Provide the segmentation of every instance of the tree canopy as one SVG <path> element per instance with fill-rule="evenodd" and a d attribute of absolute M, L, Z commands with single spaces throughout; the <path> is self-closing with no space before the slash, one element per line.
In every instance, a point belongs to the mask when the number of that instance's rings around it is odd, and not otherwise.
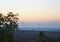
<path fill-rule="evenodd" d="M 16 29 L 18 26 L 17 22 L 18 20 L 17 14 L 13 14 L 12 12 L 9 12 L 6 16 L 1 13 L 0 14 L 0 42 L 13 42 L 13 32 L 12 31 Z"/>

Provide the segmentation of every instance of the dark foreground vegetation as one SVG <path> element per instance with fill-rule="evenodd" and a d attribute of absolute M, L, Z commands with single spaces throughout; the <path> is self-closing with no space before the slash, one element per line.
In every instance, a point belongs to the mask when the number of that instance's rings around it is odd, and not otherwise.
<path fill-rule="evenodd" d="M 60 42 L 60 32 L 50 32 L 46 31 L 48 32 L 42 31 L 32 31 L 34 30 L 30 31 L 24 30 L 20 30 L 19 31 L 17 22 L 18 18 L 16 16 L 18 15 L 16 15 L 11 12 L 10 12 L 6 15 L 8 16 L 4 16 L 1 12 L 0 15 L 0 42 Z"/>
<path fill-rule="evenodd" d="M 6 16 L 1 13 L 0 14 L 0 42 L 13 42 L 14 40 L 14 34 L 13 36 L 14 33 L 12 32 L 16 30 L 18 26 L 17 22 L 18 18 L 17 17 L 16 18 L 17 14 L 16 15 L 11 12 L 9 12 Z"/>
<path fill-rule="evenodd" d="M 60 42 L 60 32 L 42 32 L 41 30 L 40 35 L 40 42 Z"/>
<path fill-rule="evenodd" d="M 15 37 L 15 41 L 13 42 L 60 42 L 60 32 L 54 32 L 42 31 L 44 32 L 40 31 L 29 31 L 25 30 L 21 30 L 19 31 L 15 31 L 14 33 Z"/>

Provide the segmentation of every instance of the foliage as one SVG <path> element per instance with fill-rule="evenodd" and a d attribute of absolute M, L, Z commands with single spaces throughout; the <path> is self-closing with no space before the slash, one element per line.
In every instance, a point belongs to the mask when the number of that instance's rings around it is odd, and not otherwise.
<path fill-rule="evenodd" d="M 39 37 L 40 35 L 40 42 L 44 42 L 44 40 L 45 40 L 43 31 L 41 31 Z"/>
<path fill-rule="evenodd" d="M 17 29 L 18 25 L 17 22 L 18 18 L 17 15 L 16 15 L 11 12 L 10 12 L 6 15 L 8 16 L 6 16 L 1 13 L 0 14 L 0 42 L 13 42 L 14 37 L 13 39 L 14 36 L 13 35 L 13 30 Z"/>
<path fill-rule="evenodd" d="M 39 37 L 40 35 L 40 42 L 60 42 L 60 36 L 59 38 L 55 38 L 49 37 L 45 35 L 44 35 L 43 31 L 41 31 Z"/>

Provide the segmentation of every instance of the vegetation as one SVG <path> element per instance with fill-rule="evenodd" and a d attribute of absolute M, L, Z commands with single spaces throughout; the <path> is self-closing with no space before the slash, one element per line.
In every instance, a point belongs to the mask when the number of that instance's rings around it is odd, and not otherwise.
<path fill-rule="evenodd" d="M 44 35 L 43 31 L 41 31 L 39 37 L 40 35 L 40 42 L 60 42 L 60 38 L 55 38 L 49 37 Z"/>
<path fill-rule="evenodd" d="M 14 40 L 14 38 L 13 31 L 17 29 L 18 25 L 17 22 L 18 18 L 16 13 L 16 15 L 11 12 L 10 12 L 6 15 L 8 16 L 6 16 L 1 13 L 0 14 L 0 42 L 13 42 Z"/>
<path fill-rule="evenodd" d="M 39 37 L 40 35 L 40 42 L 44 42 L 44 40 L 45 40 L 43 31 L 41 31 Z"/>

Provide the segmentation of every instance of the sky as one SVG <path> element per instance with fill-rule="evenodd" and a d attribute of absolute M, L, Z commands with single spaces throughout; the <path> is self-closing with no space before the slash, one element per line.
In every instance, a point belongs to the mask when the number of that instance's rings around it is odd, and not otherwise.
<path fill-rule="evenodd" d="M 20 20 L 18 21 L 31 22 L 60 22 L 60 0 L 0 0 L 0 13 L 4 13 L 2 14 L 6 15 L 6 13 L 10 12 L 10 11 L 14 13 L 19 13 L 19 16 Z"/>

